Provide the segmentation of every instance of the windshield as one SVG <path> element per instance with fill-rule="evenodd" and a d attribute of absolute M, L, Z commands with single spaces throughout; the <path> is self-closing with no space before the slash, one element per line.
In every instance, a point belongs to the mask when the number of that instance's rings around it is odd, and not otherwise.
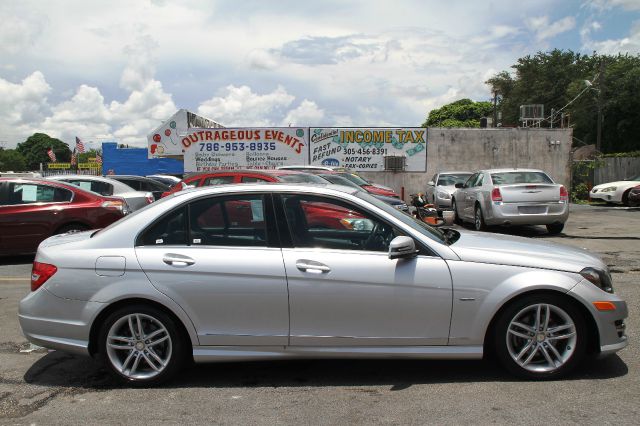
<path fill-rule="evenodd" d="M 459 173 L 457 174 L 441 174 L 438 179 L 437 186 L 455 186 L 455 184 L 460 183 L 464 184 L 467 180 L 472 174 L 470 173 Z"/>
<path fill-rule="evenodd" d="M 378 207 L 410 227 L 431 239 L 440 243 L 445 244 L 447 243 L 447 238 L 444 232 L 421 221 L 417 220 L 413 217 L 400 211 L 388 204 L 362 191 L 360 191 L 354 194 L 354 195 Z"/>
<path fill-rule="evenodd" d="M 633 181 L 640 181 L 640 175 L 637 175 L 630 178 L 624 180 Z"/>
<path fill-rule="evenodd" d="M 366 185 L 370 185 L 369 182 L 358 176 L 350 173 L 340 173 L 338 175 L 360 186 Z"/>
<path fill-rule="evenodd" d="M 544 172 L 522 171 L 517 171 L 511 172 L 492 173 L 491 177 L 493 184 L 498 185 L 518 184 L 525 183 L 531 184 L 536 183 L 553 184 L 553 182 Z"/>
<path fill-rule="evenodd" d="M 326 184 L 325 180 L 317 176 L 309 174 L 303 173 L 295 174 L 285 174 L 277 176 L 279 180 L 283 182 L 294 183 L 315 183 Z"/>
<path fill-rule="evenodd" d="M 321 175 L 316 175 L 322 178 L 331 183 L 345 186 L 361 190 L 360 186 L 345 178 L 341 176 L 334 174 L 319 174 Z"/>

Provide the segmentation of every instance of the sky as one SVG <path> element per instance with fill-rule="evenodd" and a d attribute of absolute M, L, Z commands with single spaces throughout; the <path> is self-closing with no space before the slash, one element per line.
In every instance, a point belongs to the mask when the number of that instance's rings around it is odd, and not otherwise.
<path fill-rule="evenodd" d="M 519 57 L 557 48 L 590 54 L 640 53 L 640 0 L 522 0 L 448 1 L 426 0 L 295 0 L 173 0 L 50 0 L 0 0 L 0 134 L 0 146 L 11 148 L 35 132 L 43 132 L 73 145 L 76 136 L 95 149 L 105 140 L 136 146 L 146 146 L 146 135 L 182 107 L 228 126 L 380 126 L 408 127 L 422 124 L 430 110 L 459 99 L 489 100 L 492 94 L 484 82 L 499 71 L 509 70 Z"/>

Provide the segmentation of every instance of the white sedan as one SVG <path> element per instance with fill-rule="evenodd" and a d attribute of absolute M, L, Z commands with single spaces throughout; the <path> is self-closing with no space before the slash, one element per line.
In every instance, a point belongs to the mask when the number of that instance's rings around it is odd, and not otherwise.
<path fill-rule="evenodd" d="M 622 204 L 628 206 L 629 204 L 628 196 L 631 189 L 639 184 L 640 180 L 640 174 L 639 174 L 625 180 L 600 184 L 593 187 L 589 195 L 591 199 L 597 199 L 612 203 Z"/>

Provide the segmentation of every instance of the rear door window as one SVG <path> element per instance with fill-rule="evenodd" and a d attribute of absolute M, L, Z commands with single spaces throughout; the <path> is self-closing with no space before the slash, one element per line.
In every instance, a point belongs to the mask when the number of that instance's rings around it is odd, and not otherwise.
<path fill-rule="evenodd" d="M 187 245 L 186 210 L 185 206 L 171 212 L 163 217 L 142 233 L 137 242 L 137 245 L 153 246 L 160 245 Z"/>
<path fill-rule="evenodd" d="M 7 185 L 6 195 L 3 204 L 11 205 L 41 203 L 46 203 L 69 202 L 73 197 L 73 193 L 66 189 L 42 184 L 14 183 L 12 182 Z"/>
<path fill-rule="evenodd" d="M 241 181 L 243 183 L 264 183 L 269 182 L 268 180 L 263 178 L 252 176 L 242 176 Z"/>
<path fill-rule="evenodd" d="M 81 188 L 102 195 L 108 196 L 113 195 L 113 185 L 105 182 L 75 179 L 77 180 L 69 180 L 68 182 Z"/>
<path fill-rule="evenodd" d="M 232 175 L 228 175 L 226 176 L 215 176 L 209 177 L 205 179 L 202 186 L 209 186 L 216 185 L 229 184 L 234 182 L 235 177 Z"/>

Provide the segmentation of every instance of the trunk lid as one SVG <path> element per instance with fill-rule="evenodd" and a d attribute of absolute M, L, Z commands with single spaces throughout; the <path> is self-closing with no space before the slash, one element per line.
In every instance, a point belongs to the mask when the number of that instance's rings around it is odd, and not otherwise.
<path fill-rule="evenodd" d="M 521 203 L 560 202 L 560 184 L 530 183 L 521 183 L 523 184 L 499 185 L 498 187 L 502 196 L 502 201 L 506 203 Z"/>

